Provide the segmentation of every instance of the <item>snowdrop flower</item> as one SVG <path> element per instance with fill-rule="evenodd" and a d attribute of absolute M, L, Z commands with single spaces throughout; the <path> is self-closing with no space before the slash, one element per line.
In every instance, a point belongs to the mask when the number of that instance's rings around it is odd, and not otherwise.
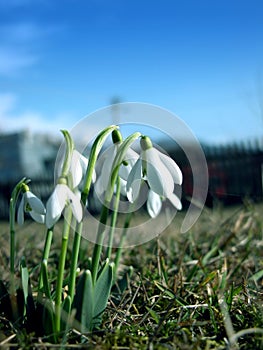
<path fill-rule="evenodd" d="M 106 150 L 103 154 L 98 160 L 97 165 L 97 169 L 100 169 L 100 174 L 95 184 L 95 189 L 96 193 L 100 196 L 106 192 L 110 179 L 111 173 L 112 175 L 113 165 L 114 159 L 122 142 L 122 138 L 119 130 L 114 130 L 112 134 L 113 141 L 113 145 Z M 126 154 L 124 162 L 119 169 L 119 173 L 121 185 L 121 193 L 126 196 L 126 185 L 128 176 L 131 170 L 139 156 L 135 151 L 129 148 Z"/>
<path fill-rule="evenodd" d="M 67 185 L 67 182 L 65 178 L 61 177 L 58 182 L 53 192 L 47 202 L 46 209 L 46 227 L 50 228 L 58 221 L 66 205 L 70 205 L 74 216 L 79 223 L 82 219 L 83 211 L 79 196 L 73 192 Z"/>
<path fill-rule="evenodd" d="M 24 212 L 25 212 L 29 213 L 32 218 L 37 222 L 40 223 L 44 223 L 46 210 L 41 200 L 37 197 L 30 191 L 28 186 L 24 184 L 22 190 L 23 192 L 21 201 L 18 208 L 17 219 L 19 225 L 22 225 L 24 222 Z"/>
<path fill-rule="evenodd" d="M 72 153 L 69 169 L 69 174 L 71 175 L 72 187 L 74 188 L 78 187 L 86 173 L 86 172 L 88 165 L 89 160 L 81 154 L 81 153 L 74 149 Z M 62 173 L 62 164 L 64 163 L 65 159 L 65 153 L 60 164 L 59 164 L 57 172 L 57 176 L 58 178 L 62 176 L 61 171 Z M 94 183 L 96 179 L 96 175 L 95 171 L 93 171 L 92 178 L 92 182 Z"/>
<path fill-rule="evenodd" d="M 139 194 L 142 180 L 147 181 L 150 189 L 147 201 L 147 208 L 150 216 L 155 217 L 158 215 L 161 209 L 162 199 L 169 199 L 176 209 L 180 210 L 182 209 L 182 205 L 178 197 L 173 193 L 175 184 L 182 185 L 182 172 L 176 163 L 168 156 L 164 154 L 152 146 L 151 140 L 147 137 L 141 137 L 141 147 L 142 149 L 140 157 L 136 162 L 129 175 L 127 181 L 127 196 L 130 202 L 134 202 Z"/>
<path fill-rule="evenodd" d="M 86 172 L 88 165 L 89 160 L 76 150 L 73 150 L 70 166 L 70 172 L 72 175 L 73 188 L 75 188 L 80 184 L 83 177 L 86 173 Z M 92 179 L 93 184 L 96 180 L 96 175 L 95 171 L 93 171 L 92 178 Z"/>

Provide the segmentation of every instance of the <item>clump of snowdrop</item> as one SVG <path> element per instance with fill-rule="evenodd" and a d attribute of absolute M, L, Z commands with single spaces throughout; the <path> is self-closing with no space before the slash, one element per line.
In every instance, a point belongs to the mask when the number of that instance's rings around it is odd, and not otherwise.
<path fill-rule="evenodd" d="M 43 319 L 43 329 L 49 324 L 47 333 L 51 336 L 54 342 L 58 342 L 63 331 L 68 329 L 72 326 L 71 322 L 75 317 L 82 333 L 92 330 L 101 324 L 101 317 L 109 299 L 112 287 L 116 280 L 121 251 L 122 243 L 112 261 L 112 245 L 121 195 L 126 196 L 129 203 L 135 203 L 139 196 L 142 184 L 146 183 L 148 187 L 147 202 L 147 209 L 150 216 L 155 219 L 161 211 L 162 203 L 167 198 L 179 211 L 182 207 L 181 201 L 174 192 L 175 185 L 182 185 L 182 173 L 175 161 L 165 154 L 154 148 L 149 137 L 143 136 L 138 132 L 131 134 L 124 141 L 117 125 L 112 125 L 101 131 L 97 136 L 91 148 L 89 158 L 85 157 L 76 150 L 71 135 L 66 130 L 62 131 L 65 141 L 64 153 L 56 174 L 56 184 L 45 206 L 30 190 L 28 184 L 29 180 L 23 178 L 14 189 L 10 203 L 10 229 L 11 241 L 10 254 L 11 258 L 10 269 L 14 280 L 15 262 L 14 252 L 15 248 L 15 212 L 18 199 L 21 193 L 21 201 L 18 207 L 17 220 L 20 225 L 24 223 L 24 212 L 29 213 L 34 220 L 39 223 L 45 223 L 47 228 L 46 239 L 40 269 L 37 300 L 43 303 L 44 312 L 39 319 Z M 97 234 L 92 255 L 89 261 L 89 265 L 79 279 L 77 275 L 80 245 L 84 223 L 84 211 L 87 206 L 92 183 L 103 204 L 101 210 Z M 53 228 L 64 214 L 63 226 L 61 230 L 61 244 L 56 281 L 50 281 L 48 274 L 48 264 L 49 254 L 52 242 Z M 65 287 L 65 273 L 66 259 L 68 252 L 68 237 L 72 229 L 74 236 L 73 246 L 71 252 L 70 272 Z M 106 258 L 103 254 L 102 247 L 105 235 L 105 228 L 111 218 L 111 227 Z M 26 266 L 23 261 L 22 268 L 22 285 L 27 287 L 30 283 Z M 111 133 L 112 139 L 112 144 L 101 156 L 101 151 L 106 140 Z M 140 138 L 141 153 L 139 154 L 132 149 L 133 143 Z M 25 304 L 24 315 L 28 312 L 29 308 L 26 304 L 28 297 L 28 287 L 24 291 Z M 68 313 L 67 326 L 62 321 L 62 310 Z M 128 213 L 123 229 L 128 227 L 132 216 Z M 113 201 L 112 214 L 108 210 Z M 14 284 L 11 280 L 12 293 L 14 294 Z"/>

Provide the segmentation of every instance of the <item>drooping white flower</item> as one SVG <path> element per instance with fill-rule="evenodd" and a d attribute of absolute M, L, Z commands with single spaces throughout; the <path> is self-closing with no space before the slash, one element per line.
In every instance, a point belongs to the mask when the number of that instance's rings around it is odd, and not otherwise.
<path fill-rule="evenodd" d="M 88 165 L 89 159 L 84 156 L 78 151 L 75 148 L 72 153 L 69 169 L 69 173 L 71 177 L 72 185 L 73 189 L 79 186 L 86 172 Z M 62 167 L 65 160 L 65 155 L 64 153 L 61 159 L 57 165 L 56 171 L 56 175 L 58 179 L 62 174 Z M 92 182 L 94 183 L 96 179 L 96 174 L 94 169 L 92 176 Z"/>
<path fill-rule="evenodd" d="M 24 192 L 22 195 L 22 198 L 18 208 L 17 219 L 19 225 L 22 225 L 24 222 L 24 214 L 25 212 L 30 214 L 30 215 L 33 219 L 34 220 L 39 223 L 44 223 L 46 210 L 41 200 L 32 193 L 29 189 L 27 185 L 25 185 Z"/>
<path fill-rule="evenodd" d="M 89 160 L 76 150 L 73 150 L 72 155 L 70 166 L 70 172 L 72 176 L 73 188 L 75 188 L 80 184 L 83 177 L 86 173 L 86 172 L 88 165 Z M 94 183 L 96 180 L 96 174 L 95 169 L 92 174 L 92 182 Z"/>
<path fill-rule="evenodd" d="M 150 216 L 155 217 L 158 215 L 161 209 L 161 199 L 169 199 L 174 206 L 179 210 L 183 207 L 178 197 L 173 193 L 175 184 L 182 185 L 182 173 L 175 161 L 152 146 L 150 139 L 147 137 L 141 138 L 141 145 L 142 149 L 140 157 L 136 162 L 129 175 L 127 181 L 127 196 L 130 202 L 134 202 L 139 194 L 142 181 L 147 181 L 150 189 L 147 201 L 147 208 Z"/>
<path fill-rule="evenodd" d="M 107 149 L 106 149 L 102 156 L 98 159 L 97 166 L 98 171 L 99 175 L 95 184 L 95 192 L 100 196 L 106 191 L 109 183 L 111 174 L 113 170 L 113 165 L 114 159 L 118 151 L 120 143 L 115 143 Z M 139 156 L 135 151 L 129 148 L 125 156 L 124 160 L 125 164 L 121 164 L 119 169 L 119 173 L 121 184 L 121 193 L 126 196 L 126 185 L 128 176 L 131 170 Z"/>
<path fill-rule="evenodd" d="M 47 202 L 46 209 L 46 227 L 51 228 L 58 221 L 66 205 L 70 205 L 73 215 L 79 223 L 82 219 L 83 211 L 79 196 L 73 192 L 67 185 L 66 183 L 58 183 L 55 188 L 53 192 Z"/>

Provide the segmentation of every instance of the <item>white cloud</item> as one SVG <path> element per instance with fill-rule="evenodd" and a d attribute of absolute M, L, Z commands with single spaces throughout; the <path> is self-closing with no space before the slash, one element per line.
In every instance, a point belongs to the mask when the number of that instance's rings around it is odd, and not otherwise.
<path fill-rule="evenodd" d="M 16 113 L 17 100 L 16 95 L 9 93 L 0 94 L 0 132 L 12 132 L 27 129 L 33 132 L 42 133 L 49 133 L 54 135 L 58 135 L 60 129 L 69 129 L 73 126 L 70 122 L 74 116 L 67 113 L 61 113 L 58 115 L 51 116 L 48 117 L 41 113 L 37 111 L 27 110 L 21 113 Z"/>

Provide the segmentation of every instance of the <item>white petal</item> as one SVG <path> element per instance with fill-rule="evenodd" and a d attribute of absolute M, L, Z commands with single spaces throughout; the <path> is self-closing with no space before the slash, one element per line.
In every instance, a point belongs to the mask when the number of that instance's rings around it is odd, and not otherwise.
<path fill-rule="evenodd" d="M 139 155 L 134 150 L 130 149 L 128 149 L 124 159 L 128 164 L 126 165 L 121 165 L 120 168 L 119 173 L 120 177 L 126 181 L 132 168 L 135 164 L 139 157 Z"/>
<path fill-rule="evenodd" d="M 117 145 L 114 145 L 110 147 L 103 153 L 104 161 L 102 165 L 101 169 L 99 169 L 100 173 L 100 177 L 99 175 L 100 180 L 98 179 L 100 181 L 99 184 L 98 193 L 102 193 L 106 191 L 110 178 L 112 170 L 113 161 L 117 151 Z"/>
<path fill-rule="evenodd" d="M 94 168 L 92 175 L 92 183 L 95 183 L 96 179 L 96 172 Z"/>
<path fill-rule="evenodd" d="M 127 180 L 126 188 L 127 190 L 127 197 L 130 202 L 133 203 L 139 195 L 142 177 L 142 160 L 139 158 L 131 170 Z"/>
<path fill-rule="evenodd" d="M 29 213 L 33 219 L 35 221 L 42 224 L 45 222 L 45 215 L 42 215 L 37 213 L 33 211 L 30 211 Z"/>
<path fill-rule="evenodd" d="M 74 194 L 68 187 L 67 195 L 67 199 L 69 200 L 72 211 L 74 216 L 79 223 L 82 219 L 83 215 L 83 211 L 81 203 L 79 198 L 78 195 Z"/>
<path fill-rule="evenodd" d="M 106 190 L 103 183 L 101 176 L 100 175 L 94 185 L 94 189 L 98 196 L 100 197 Z"/>
<path fill-rule="evenodd" d="M 126 181 L 121 178 L 120 179 L 120 185 L 121 187 L 120 191 L 123 196 L 127 196 L 127 189 L 126 187 L 127 181 Z"/>
<path fill-rule="evenodd" d="M 24 204 L 25 198 L 23 193 L 21 201 L 18 208 L 17 219 L 17 221 L 19 225 L 23 225 L 24 221 Z"/>
<path fill-rule="evenodd" d="M 173 178 L 174 183 L 181 185 L 182 183 L 183 178 L 182 173 L 179 167 L 174 160 L 170 157 L 166 155 L 161 152 L 159 152 L 159 156 L 161 160 L 167 168 L 171 174 Z"/>
<path fill-rule="evenodd" d="M 46 212 L 46 210 L 41 200 L 32 193 L 33 192 L 28 191 L 24 193 L 25 197 L 26 203 L 28 203 L 32 210 L 38 214 L 44 215 Z"/>
<path fill-rule="evenodd" d="M 179 198 L 173 193 L 168 197 L 168 198 L 176 209 L 179 210 L 183 209 L 182 208 L 182 204 Z"/>
<path fill-rule="evenodd" d="M 57 184 L 53 192 L 47 202 L 46 207 L 46 225 L 49 229 L 50 228 L 58 221 L 65 206 L 67 197 L 67 193 L 68 187 L 65 185 L 61 184 Z"/>
<path fill-rule="evenodd" d="M 158 194 L 167 198 L 169 194 L 173 193 L 174 187 L 174 183 L 173 178 L 168 169 L 164 165 L 161 160 L 159 156 L 159 151 L 153 148 L 145 150 L 146 159 L 147 163 L 147 177 L 148 183 L 151 189 Z"/>
<path fill-rule="evenodd" d="M 161 211 L 162 203 L 160 196 L 151 190 L 150 190 L 148 195 L 147 204 L 147 210 L 150 216 L 153 218 L 157 217 Z"/>
<path fill-rule="evenodd" d="M 86 171 L 88 164 L 88 159 L 86 158 L 80 153 L 76 150 L 73 150 L 70 168 L 70 171 L 72 175 L 73 181 L 73 186 L 74 188 L 78 186 L 80 183 Z"/>

